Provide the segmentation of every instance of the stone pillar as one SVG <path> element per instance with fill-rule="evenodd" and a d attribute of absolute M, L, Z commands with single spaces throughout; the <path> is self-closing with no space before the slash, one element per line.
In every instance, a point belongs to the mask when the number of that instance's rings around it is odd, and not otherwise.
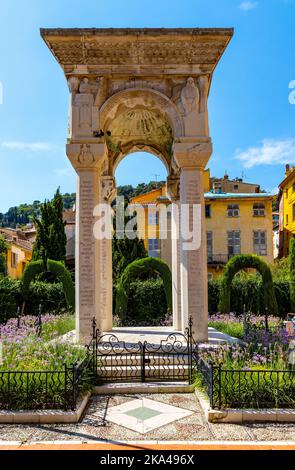
<path fill-rule="evenodd" d="M 171 206 L 171 240 L 172 262 L 172 301 L 173 323 L 173 329 L 179 332 L 182 328 L 181 315 L 181 303 L 180 268 L 180 251 L 179 228 L 180 213 L 179 192 L 179 177 L 169 176 L 167 180 L 167 193 L 172 203 Z"/>
<path fill-rule="evenodd" d="M 180 230 L 180 256 L 181 302 L 181 312 L 182 332 L 188 324 L 189 317 L 192 317 L 193 323 L 193 331 L 194 339 L 198 342 L 204 342 L 208 340 L 208 302 L 207 279 L 206 235 L 204 201 L 203 178 L 203 171 L 209 159 L 212 152 L 212 146 L 210 141 L 174 143 L 174 157 L 181 171 L 180 176 L 180 203 L 181 207 Z M 188 231 L 193 230 L 193 237 L 190 241 L 187 237 Z M 193 218 L 193 214 L 197 222 L 195 227 L 192 226 Z"/>
<path fill-rule="evenodd" d="M 101 170 L 107 155 L 105 144 L 67 144 L 67 155 L 78 174 L 76 204 L 76 257 L 75 261 L 76 277 L 75 281 L 76 299 L 76 330 L 78 338 L 82 340 L 91 335 L 91 321 L 94 316 L 97 321 L 97 326 L 102 330 L 111 328 L 111 306 L 110 297 L 106 290 L 109 286 L 104 285 L 101 279 L 104 275 L 108 276 L 111 269 L 111 252 L 104 240 L 96 239 L 93 232 L 96 219 L 94 211 L 98 204 L 103 201 L 103 194 L 101 180 Z"/>

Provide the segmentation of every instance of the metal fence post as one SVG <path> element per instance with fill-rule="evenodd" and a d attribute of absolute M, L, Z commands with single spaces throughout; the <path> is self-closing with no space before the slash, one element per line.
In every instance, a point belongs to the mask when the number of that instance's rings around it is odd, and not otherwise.
<path fill-rule="evenodd" d="M 140 344 L 141 356 L 141 381 L 144 382 L 145 382 L 145 355 L 146 345 L 146 341 L 143 343 L 138 343 Z"/>

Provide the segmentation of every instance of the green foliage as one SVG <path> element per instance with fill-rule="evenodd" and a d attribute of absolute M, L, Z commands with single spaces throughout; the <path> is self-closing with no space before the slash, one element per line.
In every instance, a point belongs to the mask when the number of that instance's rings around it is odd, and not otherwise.
<path fill-rule="evenodd" d="M 264 289 L 261 276 L 249 275 L 247 279 L 240 278 L 236 276 L 234 278 L 231 285 L 230 310 L 239 316 L 243 313 L 245 304 L 246 311 L 250 311 L 255 314 L 264 314 L 264 304 L 263 299 L 264 293 Z M 289 288 L 289 280 L 275 280 L 273 283 L 275 295 L 278 307 L 278 316 L 284 319 L 289 311 L 290 313 Z M 220 298 L 221 282 L 220 278 L 214 280 L 210 280 L 208 284 L 208 298 L 209 314 L 213 314 L 219 311 L 218 307 Z"/>
<path fill-rule="evenodd" d="M 273 278 L 273 280 L 286 280 L 290 278 L 290 266 L 289 259 L 287 256 L 286 258 L 282 258 L 277 260 L 271 265 L 271 269 Z"/>
<path fill-rule="evenodd" d="M 290 276 L 290 301 L 291 311 L 295 313 L 295 239 L 291 239 L 290 241 L 289 248 L 289 256 Z"/>
<path fill-rule="evenodd" d="M 229 322 L 227 323 L 219 321 L 210 321 L 210 319 L 209 318 L 208 326 L 214 328 L 218 331 L 220 331 L 233 337 L 243 340 L 244 336 L 244 332 L 243 323 L 238 321 L 236 322 Z"/>
<path fill-rule="evenodd" d="M 63 261 L 65 260 L 66 250 L 66 244 L 67 240 L 64 228 L 66 223 L 63 220 L 63 200 L 58 188 L 52 201 L 46 201 L 42 204 L 40 209 L 41 215 L 40 219 L 34 217 L 34 222 L 37 229 L 36 240 L 34 244 L 32 259 L 37 260 L 42 259 L 45 267 L 48 259 Z"/>
<path fill-rule="evenodd" d="M 6 274 L 7 268 L 6 270 L 7 264 L 7 249 L 8 247 L 4 237 L 0 236 L 0 275 L 6 275 Z"/>
<path fill-rule="evenodd" d="M 167 313 L 167 302 L 162 279 L 151 279 L 141 280 L 139 279 L 130 283 L 129 289 L 128 304 L 127 310 L 128 314 L 128 319 L 146 323 L 150 325 L 158 326 L 165 317 Z"/>
<path fill-rule="evenodd" d="M 75 309 L 75 290 L 70 272 L 69 271 L 62 262 L 48 259 L 47 262 L 47 267 L 48 271 L 54 274 L 63 285 L 63 289 L 67 303 L 68 307 L 73 310 Z"/>
<path fill-rule="evenodd" d="M 122 238 L 117 238 L 116 233 L 116 228 L 115 224 L 116 218 L 114 218 L 114 230 L 115 228 L 112 244 L 113 268 L 113 279 L 114 285 L 116 285 L 127 266 L 134 261 L 140 259 L 145 258 L 147 255 L 143 240 L 138 238 L 139 237 L 131 238 L 126 236 L 125 229 Z M 131 215 L 127 216 L 125 211 L 126 207 L 124 207 L 124 229 L 133 217 L 135 217 L 135 213 Z M 136 226 L 134 226 L 134 231 L 136 230 Z"/>
<path fill-rule="evenodd" d="M 116 306 L 115 307 L 116 314 L 123 320 L 126 316 L 127 312 L 129 291 L 131 282 L 137 278 L 144 279 L 156 275 L 162 278 L 167 302 L 167 307 L 168 311 L 172 311 L 172 278 L 170 269 L 167 263 L 160 259 L 148 257 L 138 260 L 137 260 L 128 265 L 122 274 L 119 282 L 117 286 Z"/>
<path fill-rule="evenodd" d="M 75 306 L 75 291 L 72 279 L 69 270 L 65 267 L 64 263 L 58 261 L 52 260 L 47 260 L 47 266 L 45 271 L 42 259 L 37 261 L 31 261 L 26 267 L 23 276 L 23 288 L 22 290 L 24 299 L 27 301 L 29 296 L 30 290 L 29 290 L 31 282 L 35 280 L 41 273 L 48 272 L 52 273 L 56 279 L 62 283 L 63 289 L 67 304 L 68 308 L 73 310 Z"/>
<path fill-rule="evenodd" d="M 42 261 L 41 259 L 36 261 L 31 261 L 31 262 L 27 264 L 24 271 L 22 281 L 22 287 L 24 299 L 27 299 L 29 294 L 29 289 L 31 282 L 35 280 L 38 275 L 44 272 L 45 268 L 44 267 L 43 259 Z"/>
<path fill-rule="evenodd" d="M 231 305 L 231 284 L 235 274 L 244 269 L 250 268 L 254 268 L 261 274 L 263 282 L 263 301 L 264 307 L 268 309 L 269 314 L 277 314 L 278 308 L 274 290 L 272 276 L 270 268 L 264 260 L 256 255 L 251 254 L 247 255 L 237 255 L 230 259 L 227 264 L 224 271 L 221 282 L 219 309 L 222 313 L 229 313 Z"/>
<path fill-rule="evenodd" d="M 62 283 L 49 283 L 40 281 L 30 282 L 30 284 L 26 302 L 26 309 L 27 313 L 34 315 L 38 313 L 38 307 L 40 303 L 42 306 L 42 311 L 48 313 L 59 313 L 67 308 L 63 287 Z M 0 323 L 3 323 L 9 319 L 16 316 L 17 307 L 21 305 L 23 298 L 22 282 L 19 280 L 12 279 L 7 277 L 0 280 Z"/>

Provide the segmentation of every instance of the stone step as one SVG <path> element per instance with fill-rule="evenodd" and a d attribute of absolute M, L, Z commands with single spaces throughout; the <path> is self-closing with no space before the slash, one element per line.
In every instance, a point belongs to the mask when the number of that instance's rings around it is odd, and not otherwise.
<path fill-rule="evenodd" d="M 181 365 L 181 367 L 174 367 L 169 365 L 163 366 L 152 366 L 146 365 L 145 370 L 145 377 L 150 379 L 155 378 L 162 379 L 172 377 L 183 377 L 184 380 L 189 374 L 189 367 L 186 365 Z M 107 378 L 111 377 L 116 379 L 125 378 L 136 378 L 141 377 L 142 370 L 141 366 L 123 366 L 113 367 L 109 366 L 101 367 L 98 364 L 97 373 L 97 378 L 103 377 Z"/>
<path fill-rule="evenodd" d="M 118 355 L 102 356 L 98 357 L 98 363 L 102 366 L 123 366 L 128 365 L 137 366 L 141 366 L 142 358 L 139 354 L 135 356 L 126 354 L 127 355 Z M 144 363 L 148 366 L 173 365 L 178 366 L 189 365 L 189 356 L 185 355 L 169 357 L 165 356 L 153 356 L 155 355 L 146 357 L 146 362 Z"/>
<path fill-rule="evenodd" d="M 189 382 L 181 381 L 176 382 L 172 381 L 170 382 L 144 382 L 124 383 L 110 383 L 104 384 L 94 387 L 93 394 L 102 395 L 125 394 L 146 394 L 169 393 L 192 393 L 194 390 L 194 386 L 187 383 Z"/>

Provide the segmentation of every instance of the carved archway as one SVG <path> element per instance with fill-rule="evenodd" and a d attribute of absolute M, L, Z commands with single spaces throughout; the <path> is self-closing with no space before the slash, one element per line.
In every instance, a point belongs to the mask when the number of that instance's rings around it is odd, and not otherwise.
<path fill-rule="evenodd" d="M 167 168 L 169 192 L 174 202 L 173 229 L 176 235 L 178 219 L 176 206 L 198 204 L 204 207 L 203 180 L 203 170 L 210 157 L 212 150 L 208 121 L 207 99 L 214 70 L 233 34 L 233 29 L 202 28 L 156 29 L 47 29 L 41 31 L 42 36 L 65 73 L 70 93 L 69 128 L 67 146 L 67 155 L 76 171 L 78 184 L 76 247 L 76 322 L 78 334 L 87 337 L 91 318 L 95 315 L 99 327 L 103 332 L 112 329 L 112 251 L 111 240 L 93 238 L 93 227 L 96 221 L 93 209 L 103 202 L 109 204 L 114 194 L 114 168 L 123 157 L 135 150 L 147 150 L 161 158 Z M 174 328 L 184 330 L 187 326 L 189 317 L 193 317 L 193 332 L 197 341 L 206 341 L 208 337 L 207 276 L 204 211 L 201 211 L 202 236 L 200 245 L 190 251 L 185 251 L 183 240 L 173 244 L 172 261 Z"/>

